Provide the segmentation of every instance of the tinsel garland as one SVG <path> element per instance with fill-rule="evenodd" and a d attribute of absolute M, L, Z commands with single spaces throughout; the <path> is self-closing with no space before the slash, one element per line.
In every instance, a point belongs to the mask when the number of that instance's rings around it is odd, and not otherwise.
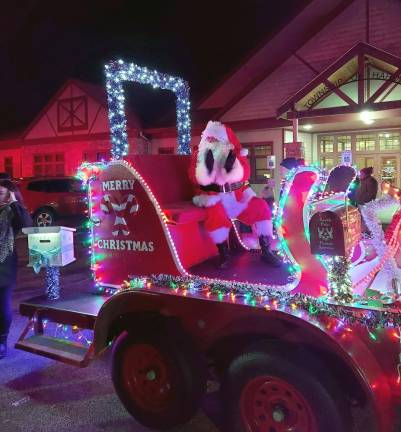
<path fill-rule="evenodd" d="M 353 298 L 352 282 L 349 274 L 350 262 L 349 258 L 344 256 L 336 256 L 332 257 L 326 257 L 326 262 L 328 266 L 328 281 L 329 291 L 332 298 L 337 301 L 347 303 L 352 302 Z"/>
<path fill-rule="evenodd" d="M 60 298 L 60 271 L 59 267 L 46 267 L 45 278 L 46 294 L 48 299 L 55 300 Z"/>
<path fill-rule="evenodd" d="M 401 325 L 401 314 L 394 310 L 358 308 L 341 304 L 334 304 L 321 297 L 313 297 L 298 293 L 282 292 L 254 286 L 246 283 L 217 281 L 191 277 L 178 277 L 160 274 L 147 277 L 133 277 L 123 285 L 123 289 L 139 289 L 155 287 L 169 288 L 184 296 L 190 293 L 203 294 L 209 299 L 214 296 L 221 301 L 225 300 L 233 302 L 242 300 L 246 305 L 257 306 L 267 309 L 279 310 L 296 315 L 296 310 L 302 310 L 312 317 L 327 317 L 336 318 L 344 325 L 360 324 L 371 330 L 389 327 L 397 327 Z"/>
<path fill-rule="evenodd" d="M 365 223 L 372 235 L 372 244 L 378 256 L 381 257 L 388 255 L 387 259 L 383 264 L 383 270 L 386 274 L 386 278 L 391 281 L 392 279 L 401 280 L 401 273 L 392 254 L 387 254 L 388 246 L 386 242 L 386 238 L 384 233 L 378 216 L 379 212 L 393 207 L 400 208 L 399 202 L 395 199 L 387 195 L 382 198 L 374 200 L 366 204 L 361 207 L 361 212 Z M 394 236 L 394 231 L 391 235 Z"/>

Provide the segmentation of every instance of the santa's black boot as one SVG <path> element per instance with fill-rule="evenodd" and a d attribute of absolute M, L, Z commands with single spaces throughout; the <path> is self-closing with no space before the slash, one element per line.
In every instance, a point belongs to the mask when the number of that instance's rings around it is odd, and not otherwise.
<path fill-rule="evenodd" d="M 6 356 L 7 352 L 7 335 L 0 335 L 0 359 L 4 358 Z"/>
<path fill-rule="evenodd" d="M 219 262 L 218 266 L 220 269 L 224 269 L 228 267 L 230 259 L 228 243 L 226 240 L 225 242 L 217 244 L 216 245 L 218 249 L 219 253 Z"/>
<path fill-rule="evenodd" d="M 281 260 L 272 252 L 271 247 L 271 239 L 267 236 L 263 235 L 259 237 L 259 241 L 261 250 L 261 259 L 267 264 L 272 267 L 276 267 L 277 268 L 281 266 L 282 264 Z"/>

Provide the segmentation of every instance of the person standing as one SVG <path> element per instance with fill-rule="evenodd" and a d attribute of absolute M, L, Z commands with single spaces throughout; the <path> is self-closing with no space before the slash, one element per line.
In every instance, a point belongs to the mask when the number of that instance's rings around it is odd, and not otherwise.
<path fill-rule="evenodd" d="M 377 195 L 378 189 L 378 184 L 377 180 L 373 176 L 373 167 L 367 167 L 360 170 L 359 181 L 359 185 L 356 190 L 355 196 L 356 204 L 359 206 L 363 205 L 375 199 Z"/>
<path fill-rule="evenodd" d="M 32 226 L 32 220 L 29 213 L 23 205 L 16 197 L 20 195 L 18 189 L 12 181 L 7 179 L 0 179 L 0 359 L 5 358 L 7 351 L 7 340 L 12 318 L 12 305 L 11 300 L 12 292 L 16 283 L 18 261 L 16 252 L 15 237 L 18 231 L 23 227 Z"/>

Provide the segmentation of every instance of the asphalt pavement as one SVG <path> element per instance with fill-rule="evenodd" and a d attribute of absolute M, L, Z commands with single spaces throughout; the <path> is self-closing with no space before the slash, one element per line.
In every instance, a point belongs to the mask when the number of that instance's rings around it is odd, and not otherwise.
<path fill-rule="evenodd" d="M 44 289 L 44 279 L 43 270 L 40 275 L 35 275 L 32 269 L 26 267 L 27 261 L 26 253 L 27 249 L 25 238 L 18 238 L 17 243 L 20 265 L 17 285 L 13 299 L 14 318 L 9 339 L 9 355 L 0 362 L 0 432 L 130 432 L 145 432 L 149 430 L 137 424 L 133 418 L 124 409 L 114 391 L 110 376 L 110 355 L 106 353 L 104 357 L 94 360 L 88 367 L 81 369 L 12 348 L 26 323 L 26 319 L 18 315 L 18 306 L 21 301 L 43 293 Z M 85 250 L 80 246 L 80 235 L 78 234 L 76 242 L 77 261 L 62 270 L 61 289 L 74 291 L 89 282 L 89 271 Z M 190 423 L 183 427 L 177 428 L 174 432 L 218 432 L 217 426 L 201 411 Z"/>

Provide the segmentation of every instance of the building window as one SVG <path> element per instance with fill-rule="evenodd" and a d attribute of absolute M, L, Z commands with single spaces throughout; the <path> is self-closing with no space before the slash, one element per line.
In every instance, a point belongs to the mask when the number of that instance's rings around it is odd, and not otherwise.
<path fill-rule="evenodd" d="M 343 135 L 341 136 L 337 136 L 337 144 L 338 152 L 342 152 L 346 150 L 351 150 L 351 142 L 352 144 L 351 136 L 349 135 Z"/>
<path fill-rule="evenodd" d="M 158 154 L 161 155 L 167 155 L 174 154 L 174 147 L 161 147 L 159 148 L 158 149 Z"/>
<path fill-rule="evenodd" d="M 65 170 L 64 153 L 52 153 L 50 154 L 40 154 L 34 155 L 33 159 L 33 172 L 34 176 L 61 176 L 65 174 Z"/>
<path fill-rule="evenodd" d="M 376 146 L 375 137 L 375 135 L 371 134 L 367 134 L 363 135 L 356 135 L 356 151 L 362 152 L 369 151 L 374 151 Z"/>
<path fill-rule="evenodd" d="M 381 151 L 388 151 L 399 150 L 400 148 L 400 134 L 398 133 L 379 133 L 379 146 Z"/>
<path fill-rule="evenodd" d="M 78 96 L 80 97 L 75 97 L 57 100 L 57 123 L 58 131 L 62 132 L 78 130 L 84 130 L 88 128 L 88 115 L 87 100 L 86 96 Z"/>
<path fill-rule="evenodd" d="M 4 171 L 8 174 L 9 174 L 12 179 L 13 177 L 13 158 L 11 157 L 5 157 L 4 160 Z"/>
<path fill-rule="evenodd" d="M 250 183 L 265 183 L 267 178 L 273 177 L 273 169 L 267 169 L 267 156 L 273 155 L 273 142 L 269 142 L 265 143 L 247 144 L 243 147 L 248 149 L 248 160 L 250 164 L 251 172 Z"/>
<path fill-rule="evenodd" d="M 110 151 L 104 151 L 98 152 L 94 151 L 87 153 L 83 153 L 83 161 L 88 162 L 98 162 L 107 161 L 109 160 L 111 156 Z"/>
<path fill-rule="evenodd" d="M 334 164 L 334 159 L 331 157 L 323 157 L 320 159 L 320 163 L 321 167 L 329 170 L 333 168 Z"/>
<path fill-rule="evenodd" d="M 332 153 L 334 150 L 334 137 L 332 136 L 324 136 L 320 137 L 320 152 L 323 153 Z"/>

